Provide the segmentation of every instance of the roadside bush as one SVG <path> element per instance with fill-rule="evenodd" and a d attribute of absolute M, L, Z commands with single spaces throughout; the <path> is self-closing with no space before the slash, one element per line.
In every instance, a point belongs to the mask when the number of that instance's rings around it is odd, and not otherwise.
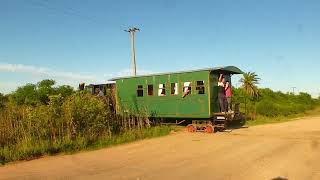
<path fill-rule="evenodd" d="M 241 88 L 233 88 L 233 100 L 236 102 L 242 103 L 241 110 L 246 111 L 248 119 L 252 119 L 256 116 L 276 117 L 281 116 L 288 116 L 300 113 L 303 113 L 314 108 L 320 104 L 318 100 L 312 98 L 309 94 L 305 93 L 301 93 L 296 95 L 289 93 L 275 92 L 268 88 L 263 89 L 259 89 L 259 94 L 258 98 L 253 98 L 245 97 L 245 94 Z"/>
<path fill-rule="evenodd" d="M 125 142 L 152 136 L 142 129 L 148 128 L 147 119 L 144 113 L 138 113 L 134 114 L 126 113 L 121 116 L 114 113 L 109 107 L 108 98 L 104 99 L 93 96 L 84 92 L 77 92 L 67 97 L 63 97 L 61 94 L 49 96 L 47 104 L 37 103 L 29 105 L 18 104 L 14 102 L 9 102 L 0 112 L 0 163 L 23 159 L 28 159 L 40 156 L 44 154 L 50 154 L 60 152 L 77 151 L 91 146 L 95 143 L 101 141 L 106 141 L 117 144 L 117 141 Z M 164 133 L 155 129 L 153 136 Z M 121 136 L 121 140 L 116 138 Z"/>
<path fill-rule="evenodd" d="M 264 100 L 263 100 L 257 103 L 257 114 L 258 114 L 270 117 L 275 117 L 280 115 L 281 113 L 281 111 L 278 105 L 279 104 L 276 104 L 272 102 Z"/>
<path fill-rule="evenodd" d="M 89 140 L 94 140 L 101 136 L 111 136 L 111 129 L 109 126 L 111 119 L 113 115 L 109 110 L 106 104 L 101 100 L 89 94 L 85 93 L 78 93 L 73 95 L 66 99 L 66 100 L 62 107 L 63 111 L 61 114 L 63 114 L 64 121 L 69 125 L 72 137 L 85 137 Z"/>

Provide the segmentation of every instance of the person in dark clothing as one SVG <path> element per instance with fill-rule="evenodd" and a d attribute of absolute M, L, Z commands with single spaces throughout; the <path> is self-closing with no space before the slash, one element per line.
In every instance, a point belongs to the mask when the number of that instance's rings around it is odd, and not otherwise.
<path fill-rule="evenodd" d="M 220 112 L 226 112 L 226 102 L 225 87 L 225 80 L 222 74 L 220 74 L 218 82 L 218 98 L 220 110 Z"/>

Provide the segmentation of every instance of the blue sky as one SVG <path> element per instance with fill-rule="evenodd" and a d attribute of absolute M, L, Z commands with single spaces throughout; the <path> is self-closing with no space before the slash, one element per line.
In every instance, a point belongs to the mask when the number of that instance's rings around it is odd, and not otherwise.
<path fill-rule="evenodd" d="M 243 71 L 255 71 L 262 78 L 260 87 L 268 87 L 286 92 L 291 91 L 291 87 L 297 87 L 296 91 L 304 91 L 310 93 L 314 96 L 318 96 L 320 92 L 319 68 L 320 64 L 320 1 L 314 0 L 218 0 L 193 1 L 187 0 L 138 0 L 134 1 L 76 0 L 0 0 L 0 92 L 7 93 L 19 86 L 29 82 L 34 83 L 45 78 L 55 79 L 59 84 L 69 84 L 75 87 L 79 82 L 96 83 L 102 83 L 114 76 L 127 75 L 131 73 L 131 47 L 129 34 L 122 30 L 132 26 L 140 27 L 141 32 L 136 33 L 136 51 L 138 74 L 193 69 L 226 65 L 234 65 L 240 67 Z"/>

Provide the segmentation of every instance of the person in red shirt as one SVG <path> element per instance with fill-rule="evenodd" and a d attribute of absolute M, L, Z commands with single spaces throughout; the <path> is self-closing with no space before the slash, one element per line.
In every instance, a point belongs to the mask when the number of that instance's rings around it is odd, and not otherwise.
<path fill-rule="evenodd" d="M 230 81 L 227 81 L 225 87 L 225 93 L 227 102 L 226 105 L 227 103 L 226 107 L 226 111 L 228 112 L 232 111 L 232 95 L 231 86 L 229 82 Z"/>

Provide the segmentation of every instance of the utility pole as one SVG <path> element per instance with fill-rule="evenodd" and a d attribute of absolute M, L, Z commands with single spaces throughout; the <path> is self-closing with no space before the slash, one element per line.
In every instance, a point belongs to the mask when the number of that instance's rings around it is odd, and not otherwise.
<path fill-rule="evenodd" d="M 296 87 L 291 87 L 292 89 L 293 96 L 295 93 L 295 91 Z"/>
<path fill-rule="evenodd" d="M 134 76 L 136 76 L 136 63 L 135 54 L 134 39 L 134 35 L 136 31 L 140 31 L 140 29 L 134 27 L 132 28 L 127 29 L 129 30 L 124 30 L 125 32 L 129 32 L 131 36 L 132 52 L 133 70 Z"/>

